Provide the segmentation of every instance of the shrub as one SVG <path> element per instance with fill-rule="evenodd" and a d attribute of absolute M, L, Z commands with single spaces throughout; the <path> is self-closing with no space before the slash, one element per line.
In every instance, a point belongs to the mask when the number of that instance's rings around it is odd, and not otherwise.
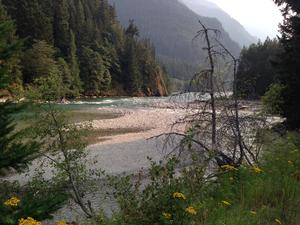
<path fill-rule="evenodd" d="M 265 145 L 262 157 L 259 165 L 249 166 L 242 166 L 235 168 L 229 165 L 223 167 L 215 174 L 210 175 L 211 179 L 204 175 L 207 168 L 195 165 L 182 169 L 175 175 L 176 168 L 178 161 L 173 159 L 163 165 L 152 162 L 152 166 L 149 173 L 149 179 L 145 179 L 141 173 L 140 176 L 115 177 L 110 179 L 116 191 L 116 196 L 119 203 L 120 209 L 111 219 L 102 220 L 102 222 L 92 224 L 121 225 L 147 225 L 151 224 L 160 225 L 189 225 L 193 224 L 210 225 L 222 224 L 229 225 L 250 225 L 299 224 L 300 220 L 300 147 L 298 139 L 292 135 L 282 138 L 272 135 Z"/>

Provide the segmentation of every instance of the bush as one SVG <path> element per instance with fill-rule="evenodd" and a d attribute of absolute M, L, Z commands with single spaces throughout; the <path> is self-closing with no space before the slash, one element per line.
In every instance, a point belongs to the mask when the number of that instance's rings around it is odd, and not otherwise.
<path fill-rule="evenodd" d="M 280 115 L 282 114 L 282 110 L 283 102 L 282 94 L 285 88 L 286 87 L 281 84 L 277 83 L 273 83 L 268 90 L 262 98 L 263 103 L 265 111 L 270 114 L 276 115 Z"/>
<path fill-rule="evenodd" d="M 164 166 L 153 162 L 149 180 L 142 179 L 142 174 L 137 178 L 133 176 L 118 178 L 110 178 L 116 191 L 116 196 L 121 210 L 114 215 L 112 219 L 106 219 L 99 223 L 91 224 L 130 225 L 147 225 L 151 224 L 160 225 L 170 224 L 175 225 L 189 225 L 193 224 L 210 225 L 222 224 L 229 225 L 249 225 L 300 224 L 300 148 L 299 141 L 292 135 L 282 138 L 271 135 L 264 148 L 264 153 L 260 161 L 260 165 L 252 166 L 243 166 L 236 168 L 230 165 L 223 166 L 215 175 L 219 178 L 204 179 L 205 167 L 195 165 L 180 171 L 180 175 L 175 176 L 175 169 L 178 162 L 173 159 L 168 162 Z"/>

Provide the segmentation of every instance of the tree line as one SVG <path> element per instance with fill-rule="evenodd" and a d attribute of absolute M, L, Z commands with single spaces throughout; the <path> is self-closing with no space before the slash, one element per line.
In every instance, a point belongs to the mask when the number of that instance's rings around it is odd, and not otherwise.
<path fill-rule="evenodd" d="M 300 17 L 299 19 L 300 7 L 299 2 L 295 0 L 273 0 L 281 9 L 284 19 L 283 23 L 280 26 L 280 37 L 276 40 L 267 39 L 264 43 L 260 42 L 243 49 L 240 57 L 240 61 L 237 76 L 238 88 L 237 90 L 241 98 L 254 99 L 258 99 L 262 97 L 269 112 L 278 114 L 286 118 L 285 123 L 289 129 L 296 129 L 300 127 L 300 105 L 298 104 L 300 96 L 300 79 L 299 75 L 300 71 Z"/>
<path fill-rule="evenodd" d="M 109 5 L 106 0 L 32 0 L 24 0 L 18 1 L 2 0 L 1 7 L 2 12 L 1 20 L 13 20 L 15 27 L 8 38 L 16 41 L 20 38 L 23 46 L 13 60 L 7 63 L 10 70 L 10 83 L 13 90 L 20 89 L 25 85 L 33 83 L 36 78 L 48 76 L 59 76 L 60 84 L 65 91 L 65 97 L 73 98 L 81 94 L 89 96 L 106 95 L 167 95 L 167 75 L 156 62 L 154 49 L 149 40 L 139 40 L 138 31 L 132 20 L 128 28 L 124 29 L 120 26 L 113 6 Z"/>

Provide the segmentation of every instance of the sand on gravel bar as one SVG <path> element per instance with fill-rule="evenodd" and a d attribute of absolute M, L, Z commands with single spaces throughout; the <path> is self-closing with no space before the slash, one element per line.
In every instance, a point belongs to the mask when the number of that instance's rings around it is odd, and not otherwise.
<path fill-rule="evenodd" d="M 124 109 L 122 110 L 118 109 L 117 112 L 123 114 L 123 116 L 117 118 L 104 120 L 94 120 L 92 123 L 92 127 L 95 129 L 130 129 L 134 128 L 138 130 L 144 130 L 144 131 L 135 133 L 133 132 L 119 135 L 100 137 L 104 139 L 104 140 L 96 144 L 97 145 L 115 144 L 122 143 L 131 142 L 139 140 L 143 140 L 171 131 L 182 131 L 183 127 L 178 125 L 173 126 L 176 121 L 184 116 L 186 111 L 185 110 L 177 109 L 176 110 L 167 108 L 141 108 L 139 109 Z M 98 110 L 104 110 L 106 111 L 111 110 L 111 112 L 115 113 L 115 109 L 105 109 L 101 108 Z"/>

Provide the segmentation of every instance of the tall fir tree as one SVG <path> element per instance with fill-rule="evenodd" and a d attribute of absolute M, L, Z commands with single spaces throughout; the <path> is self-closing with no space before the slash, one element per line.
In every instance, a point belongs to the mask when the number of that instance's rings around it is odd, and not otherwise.
<path fill-rule="evenodd" d="M 0 224 L 5 225 L 13 225 L 17 224 L 21 218 L 33 217 L 40 220 L 50 218 L 52 213 L 61 207 L 66 199 L 65 195 L 57 190 L 50 187 L 49 182 L 45 185 L 41 184 L 31 186 L 25 190 L 18 187 L 15 182 L 13 185 L 6 181 L 0 180 Z M 0 178 L 5 175 L 7 171 L 13 170 L 17 171 L 21 171 L 29 165 L 31 161 L 40 155 L 40 145 L 35 141 L 27 137 L 27 129 L 16 129 L 15 124 L 15 114 L 24 109 L 23 105 L 18 105 L 10 103 L 0 103 Z M 1 88 L 4 88 L 12 82 L 15 82 L 10 78 L 14 76 L 14 71 L 10 69 L 12 67 L 11 60 L 19 52 L 22 42 L 16 38 L 14 23 L 8 18 L 0 0 L 0 80 Z M 17 208 L 11 208 L 13 206 L 2 204 L 13 196 L 21 201 L 17 204 Z M 47 197 L 43 193 L 48 193 Z"/>
<path fill-rule="evenodd" d="M 53 0 L 53 7 L 54 17 L 53 22 L 54 40 L 54 44 L 61 52 L 63 57 L 67 57 L 70 51 L 71 35 L 69 23 L 70 19 L 69 6 L 69 4 L 67 0 Z"/>
<path fill-rule="evenodd" d="M 141 92 L 142 82 L 142 76 L 140 70 L 140 66 L 139 61 L 137 57 L 136 47 L 134 42 L 132 38 L 129 38 L 126 45 L 125 50 L 123 65 L 123 72 L 124 82 L 127 88 L 127 91 L 131 94 L 137 94 Z"/>
<path fill-rule="evenodd" d="M 70 89 L 72 96 L 69 97 L 75 97 L 79 95 L 82 90 L 82 83 L 80 79 L 80 69 L 78 61 L 77 52 L 77 48 L 75 35 L 73 31 L 71 29 L 70 34 L 70 45 L 68 57 L 68 62 L 70 66 L 71 73 L 71 77 L 72 81 L 71 84 Z"/>
<path fill-rule="evenodd" d="M 7 14 L 0 0 L 0 58 L 0 89 L 7 87 L 10 83 L 15 81 L 20 78 L 20 69 L 18 64 L 19 62 L 19 56 L 20 48 L 22 43 L 15 34 L 16 32 L 13 22 Z"/>
<path fill-rule="evenodd" d="M 59 73 L 59 71 L 55 57 L 56 51 L 53 47 L 46 42 L 44 41 L 38 41 L 32 45 L 32 48 L 28 49 L 25 53 L 22 60 L 23 72 L 24 79 L 25 83 L 29 83 L 33 82 L 36 78 L 41 77 L 49 76 L 51 74 L 55 73 Z"/>
<path fill-rule="evenodd" d="M 105 69 L 101 55 L 90 48 L 86 47 L 84 47 L 82 51 L 81 70 L 81 77 L 83 81 L 84 85 L 86 91 L 85 92 L 86 95 L 99 95 L 101 91 L 102 85 Z"/>
<path fill-rule="evenodd" d="M 52 1 L 48 0 L 3 0 L 3 4 L 7 7 L 9 14 L 15 19 L 17 28 L 17 34 L 22 38 L 27 38 L 29 42 L 33 42 L 35 40 L 44 40 L 49 43 L 53 43 L 53 18 L 52 16 L 53 12 L 53 8 Z"/>
<path fill-rule="evenodd" d="M 287 120 L 286 122 L 289 128 L 294 129 L 300 128 L 300 104 L 298 104 L 300 97 L 300 29 L 300 2 L 297 0 L 274 0 L 275 3 L 282 8 L 282 12 L 284 17 L 284 21 L 281 27 L 281 35 L 282 35 L 280 40 L 284 48 L 284 53 L 280 55 L 281 60 L 276 67 L 279 72 L 279 80 L 285 87 L 282 93 L 283 104 L 281 108 L 282 114 Z"/>
<path fill-rule="evenodd" d="M 19 133 L 14 133 L 15 129 L 13 122 L 13 118 L 12 114 L 17 110 L 10 104 L 0 104 L 0 173 L 3 168 L 8 169 L 12 168 L 17 169 L 23 168 L 31 160 L 36 156 L 38 149 L 36 144 L 32 143 L 27 145 L 21 142 L 18 138 Z M 14 36 L 15 30 L 14 24 L 7 15 L 5 10 L 0 1 L 0 82 L 1 88 L 4 88 L 10 84 L 13 76 L 9 63 L 11 58 L 15 57 L 16 52 L 18 52 L 21 45 L 21 42 Z"/>

